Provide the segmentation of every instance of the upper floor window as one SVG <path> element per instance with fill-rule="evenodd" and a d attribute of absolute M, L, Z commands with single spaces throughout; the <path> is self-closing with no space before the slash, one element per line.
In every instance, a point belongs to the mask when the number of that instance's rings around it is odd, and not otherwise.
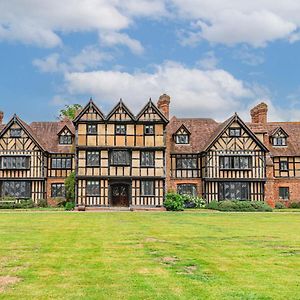
<path fill-rule="evenodd" d="M 147 135 L 153 135 L 154 133 L 154 126 L 152 125 L 144 125 L 144 134 Z"/>
<path fill-rule="evenodd" d="M 97 134 L 97 124 L 88 124 L 87 127 L 87 133 L 88 135 L 92 135 Z"/>
<path fill-rule="evenodd" d="M 51 165 L 52 169 L 72 169 L 72 158 L 70 157 L 61 157 L 57 158 L 52 158 L 51 161 Z"/>
<path fill-rule="evenodd" d="M 197 189 L 195 184 L 178 184 L 177 186 L 177 190 L 178 194 L 182 195 L 197 196 Z"/>
<path fill-rule="evenodd" d="M 288 171 L 288 162 L 286 161 L 280 161 L 280 171 Z"/>
<path fill-rule="evenodd" d="M 285 200 L 289 200 L 289 187 L 279 187 L 279 199 Z"/>
<path fill-rule="evenodd" d="M 3 197 L 7 196 L 19 198 L 30 198 L 31 196 L 31 182 L 29 181 L 4 181 L 3 183 L 2 181 L 1 196 Z"/>
<path fill-rule="evenodd" d="M 113 165 L 130 165 L 130 154 L 128 151 L 124 150 L 113 150 L 111 153 L 110 160 L 110 164 Z"/>
<path fill-rule="evenodd" d="M 195 158 L 177 158 L 176 161 L 176 169 L 197 169 L 197 159 Z"/>
<path fill-rule="evenodd" d="M 55 198 L 60 197 L 65 197 L 65 185 L 62 183 L 55 183 L 51 184 L 51 197 Z"/>
<path fill-rule="evenodd" d="M 59 138 L 59 144 L 64 145 L 68 145 L 72 144 L 72 136 L 70 135 L 60 135 Z"/>
<path fill-rule="evenodd" d="M 99 196 L 100 194 L 100 182 L 98 181 L 87 181 L 86 184 L 86 195 L 89 196 Z"/>
<path fill-rule="evenodd" d="M 154 185 L 154 181 L 152 180 L 145 180 L 141 181 L 141 196 L 151 196 L 155 195 Z"/>
<path fill-rule="evenodd" d="M 11 128 L 10 131 L 10 137 L 14 137 L 15 138 L 17 137 L 21 137 L 21 128 Z"/>
<path fill-rule="evenodd" d="M 176 135 L 175 136 L 175 140 L 176 144 L 189 144 L 189 135 L 185 134 L 178 134 Z"/>
<path fill-rule="evenodd" d="M 154 165 L 154 152 L 152 151 L 142 151 L 141 154 L 141 167 L 153 167 Z"/>
<path fill-rule="evenodd" d="M 30 157 L 28 156 L 4 156 L 0 157 L 0 163 L 1 169 L 18 169 L 16 170 L 29 169 L 30 167 Z"/>
<path fill-rule="evenodd" d="M 126 135 L 126 125 L 117 124 L 115 128 L 115 134 L 118 135 Z"/>
<path fill-rule="evenodd" d="M 286 146 L 286 137 L 273 137 L 273 145 L 276 146 Z"/>
<path fill-rule="evenodd" d="M 220 169 L 225 169 L 223 170 L 230 169 L 250 169 L 251 167 L 251 156 L 220 156 Z"/>
<path fill-rule="evenodd" d="M 240 137 L 241 135 L 241 128 L 229 128 L 229 136 L 232 137 Z"/>
<path fill-rule="evenodd" d="M 87 151 L 87 153 L 86 162 L 87 166 L 92 166 L 90 167 L 99 166 L 100 164 L 100 155 L 99 151 Z"/>

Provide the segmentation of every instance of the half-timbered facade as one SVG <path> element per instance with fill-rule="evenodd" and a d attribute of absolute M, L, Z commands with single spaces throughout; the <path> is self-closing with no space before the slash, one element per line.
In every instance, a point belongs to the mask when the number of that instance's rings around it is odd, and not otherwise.
<path fill-rule="evenodd" d="M 121 100 L 106 117 L 95 103 L 91 100 L 75 119 L 74 124 L 76 128 L 76 153 L 77 205 L 88 207 L 159 207 L 163 206 L 165 191 L 165 130 L 168 120 L 150 99 L 145 106 L 137 115 L 133 114 Z"/>

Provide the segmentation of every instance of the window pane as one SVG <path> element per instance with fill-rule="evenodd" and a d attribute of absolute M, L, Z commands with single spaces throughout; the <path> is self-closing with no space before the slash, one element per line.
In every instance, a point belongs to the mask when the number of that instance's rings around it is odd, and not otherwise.
<path fill-rule="evenodd" d="M 149 134 L 154 134 L 154 126 L 152 125 L 144 125 L 144 132 L 146 135 Z"/>
<path fill-rule="evenodd" d="M 146 180 L 145 181 L 141 181 L 141 195 L 144 196 L 153 196 L 154 194 L 154 181 Z"/>
<path fill-rule="evenodd" d="M 2 187 L 1 195 L 4 196 L 9 196 L 19 198 L 30 198 L 31 196 L 31 182 L 23 181 L 5 181 L 7 182 L 3 182 Z"/>
<path fill-rule="evenodd" d="M 177 134 L 175 138 L 176 143 L 179 144 L 188 144 L 189 142 L 189 136 L 186 134 Z"/>
<path fill-rule="evenodd" d="M 98 181 L 87 181 L 86 191 L 86 195 L 89 196 L 99 196 L 100 194 L 100 182 Z"/>
<path fill-rule="evenodd" d="M 116 125 L 115 133 L 121 135 L 125 135 L 126 133 L 126 126 L 124 125 Z"/>
<path fill-rule="evenodd" d="M 100 155 L 99 151 L 90 151 L 88 152 L 87 153 L 87 166 L 99 166 L 100 164 Z"/>
<path fill-rule="evenodd" d="M 182 195 L 186 195 L 195 196 L 197 195 L 196 186 L 197 185 L 191 184 L 179 184 L 181 185 L 177 185 L 177 192 Z"/>
<path fill-rule="evenodd" d="M 150 151 L 145 151 L 141 152 L 141 166 L 147 167 L 148 166 L 154 166 L 154 152 Z"/>
<path fill-rule="evenodd" d="M 112 165 L 129 165 L 130 163 L 130 155 L 128 151 L 120 150 L 113 150 L 111 153 L 111 160 L 110 160 Z"/>
<path fill-rule="evenodd" d="M 284 200 L 288 200 L 289 198 L 289 188 L 287 187 L 279 187 L 279 198 Z"/>
<path fill-rule="evenodd" d="M 29 169 L 30 167 L 30 157 L 22 156 L 3 156 L 0 158 L 1 160 L 1 168 L 4 169 L 19 169 L 17 170 L 25 169 Z"/>
<path fill-rule="evenodd" d="M 88 124 L 87 127 L 87 133 L 90 134 L 96 134 L 97 132 L 97 125 L 95 124 Z"/>
<path fill-rule="evenodd" d="M 10 137 L 21 137 L 21 129 L 11 129 L 10 132 Z"/>

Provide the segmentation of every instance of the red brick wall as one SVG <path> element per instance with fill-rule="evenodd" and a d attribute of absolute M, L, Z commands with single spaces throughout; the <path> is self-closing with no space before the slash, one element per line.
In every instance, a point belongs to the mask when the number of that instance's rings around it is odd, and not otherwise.
<path fill-rule="evenodd" d="M 198 196 L 202 196 L 203 194 L 202 184 L 202 180 L 199 178 L 189 179 L 185 178 L 181 179 L 175 178 L 177 179 L 171 179 L 167 182 L 169 182 L 167 189 L 167 191 L 177 191 L 177 185 L 180 184 L 196 184 L 197 188 L 197 194 Z"/>
<path fill-rule="evenodd" d="M 57 204 L 58 199 L 56 198 L 51 198 L 51 184 L 54 183 L 64 183 L 65 178 L 48 178 L 47 180 L 46 187 L 46 191 L 47 201 L 48 205 L 52 206 L 56 206 Z"/>

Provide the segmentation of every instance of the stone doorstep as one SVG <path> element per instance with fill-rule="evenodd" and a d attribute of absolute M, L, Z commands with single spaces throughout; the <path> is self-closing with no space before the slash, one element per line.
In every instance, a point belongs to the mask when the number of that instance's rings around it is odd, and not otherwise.
<path fill-rule="evenodd" d="M 78 206 L 73 210 L 78 211 L 165 211 L 167 210 L 163 207 L 148 207 L 140 206 L 122 207 L 90 207 Z"/>

